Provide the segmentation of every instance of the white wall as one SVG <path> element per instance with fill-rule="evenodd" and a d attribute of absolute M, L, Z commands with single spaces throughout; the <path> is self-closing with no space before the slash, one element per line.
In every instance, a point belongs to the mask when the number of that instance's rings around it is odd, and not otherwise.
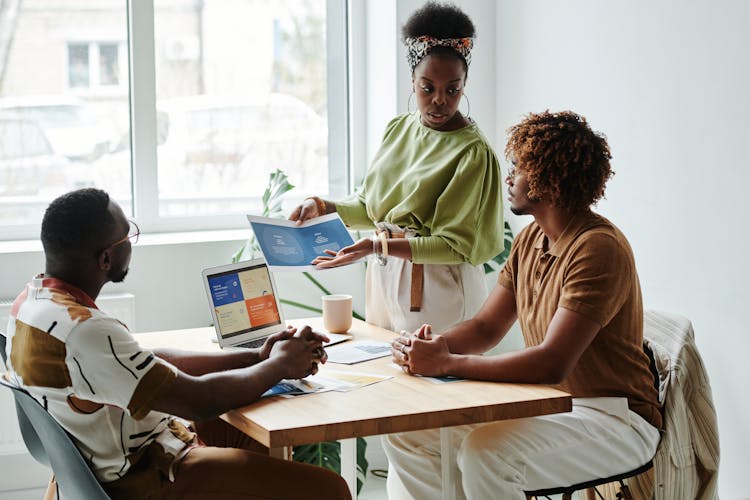
<path fill-rule="evenodd" d="M 750 380 L 748 322 L 745 313 L 750 302 L 750 266 L 744 256 L 750 240 L 746 231 L 750 205 L 746 192 L 750 176 L 745 155 L 750 129 L 750 58 L 747 51 L 750 46 L 750 3 L 738 0 L 600 2 L 596 0 L 554 1 L 522 1 L 502 0 L 497 9 L 497 128 L 504 131 L 529 111 L 572 109 L 586 116 L 594 128 L 608 135 L 616 174 L 599 209 L 623 229 L 635 250 L 646 307 L 667 310 L 685 315 L 693 321 L 699 347 L 708 370 L 719 419 L 722 454 L 720 488 L 721 498 L 747 498 L 746 469 L 750 435 L 746 424 L 750 403 L 743 388 Z"/>

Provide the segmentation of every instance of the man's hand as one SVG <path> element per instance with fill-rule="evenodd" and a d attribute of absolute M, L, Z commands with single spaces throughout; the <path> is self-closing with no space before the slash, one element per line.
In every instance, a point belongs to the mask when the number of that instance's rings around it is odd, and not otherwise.
<path fill-rule="evenodd" d="M 315 352 L 318 362 L 324 364 L 327 360 L 328 356 L 323 347 L 323 342 L 330 342 L 330 338 L 326 335 L 318 332 L 313 331 L 310 327 L 306 325 L 295 335 L 315 343 L 318 346 Z"/>
<path fill-rule="evenodd" d="M 301 330 L 286 340 L 280 340 L 273 343 L 269 358 L 279 361 L 284 368 L 283 378 L 296 379 L 317 373 L 318 369 L 318 363 L 326 363 L 327 355 L 321 344 L 328 340 L 327 336 L 312 331 L 308 325 Z"/>
<path fill-rule="evenodd" d="M 446 368 L 451 356 L 446 339 L 438 335 L 433 336 L 431 325 L 425 324 L 412 334 L 404 332 L 392 342 L 392 353 L 393 361 L 407 373 L 428 376 L 440 376 L 446 374 Z"/>
<path fill-rule="evenodd" d="M 268 336 L 264 343 L 258 352 L 259 357 L 259 361 L 263 361 L 269 358 L 273 345 L 278 341 L 282 340 L 286 340 L 294 336 L 297 331 L 295 327 L 288 326 L 284 331 L 273 334 Z"/>
<path fill-rule="evenodd" d="M 315 258 L 311 263 L 320 269 L 323 269 L 345 265 L 354 262 L 371 254 L 373 250 L 372 240 L 368 238 L 362 238 L 353 244 L 343 248 L 337 252 L 329 250 L 324 251 L 330 256 L 320 256 Z"/>

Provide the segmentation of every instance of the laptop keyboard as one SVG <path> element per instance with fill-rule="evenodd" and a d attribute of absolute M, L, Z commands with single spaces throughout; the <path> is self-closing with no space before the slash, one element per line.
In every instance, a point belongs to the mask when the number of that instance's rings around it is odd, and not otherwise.
<path fill-rule="evenodd" d="M 235 345 L 234 347 L 247 348 L 255 348 L 259 347 L 263 345 L 266 339 L 267 338 L 258 338 L 260 339 L 255 339 L 244 343 Z"/>

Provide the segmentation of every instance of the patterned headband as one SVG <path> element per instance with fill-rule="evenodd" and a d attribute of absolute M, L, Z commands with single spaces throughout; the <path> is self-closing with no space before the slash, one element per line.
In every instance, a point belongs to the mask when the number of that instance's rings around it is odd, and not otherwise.
<path fill-rule="evenodd" d="M 415 38 L 411 37 L 405 39 L 404 43 L 407 49 L 407 60 L 412 71 L 424 57 L 426 57 L 433 48 L 438 46 L 447 47 L 452 49 L 462 56 L 468 66 L 471 61 L 471 52 L 474 43 L 473 38 L 469 37 L 461 38 L 449 38 L 441 39 L 432 37 L 427 35 L 423 35 Z"/>

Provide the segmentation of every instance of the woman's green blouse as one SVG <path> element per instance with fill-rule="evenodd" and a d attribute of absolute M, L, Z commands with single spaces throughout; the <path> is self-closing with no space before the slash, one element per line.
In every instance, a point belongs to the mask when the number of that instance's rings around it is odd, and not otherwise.
<path fill-rule="evenodd" d="M 383 221 L 414 230 L 421 237 L 409 239 L 413 263 L 449 264 L 465 262 L 477 265 L 489 260 L 503 249 L 502 177 L 498 159 L 475 123 L 455 131 L 437 131 L 422 125 L 417 112 L 400 116 L 391 121 L 387 127 L 382 144 L 360 188 L 350 197 L 335 204 L 342 219 L 350 228 L 372 229 L 375 222 Z"/>

